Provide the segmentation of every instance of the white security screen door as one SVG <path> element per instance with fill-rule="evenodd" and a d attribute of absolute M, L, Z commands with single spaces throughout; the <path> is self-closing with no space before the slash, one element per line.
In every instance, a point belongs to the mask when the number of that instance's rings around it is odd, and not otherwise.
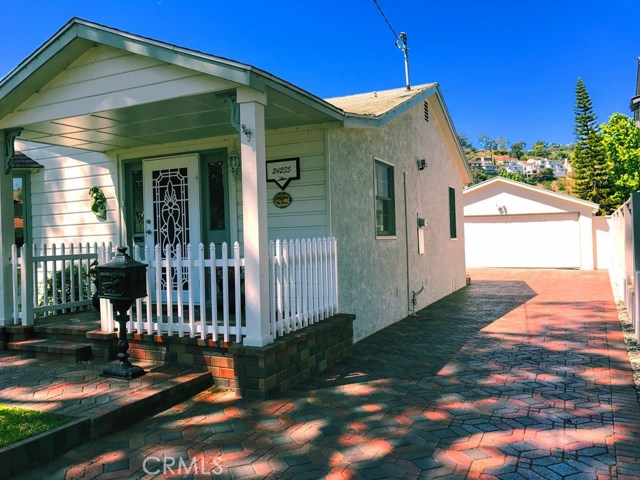
<path fill-rule="evenodd" d="M 151 249 L 160 244 L 163 259 L 167 246 L 171 246 L 172 260 L 177 260 L 175 252 L 178 245 L 182 248 L 182 256 L 186 259 L 187 245 L 191 244 L 192 254 L 197 255 L 200 238 L 199 199 L 198 155 L 193 154 L 149 160 L 143 162 L 145 228 L 145 245 Z M 185 301 L 187 297 L 187 293 L 190 289 L 195 296 L 199 290 L 196 285 L 188 285 L 186 268 L 171 270 L 171 282 L 172 298 L 176 299 L 176 292 L 180 284 Z M 163 270 L 160 288 L 165 292 L 169 289 L 166 278 L 166 270 Z"/>

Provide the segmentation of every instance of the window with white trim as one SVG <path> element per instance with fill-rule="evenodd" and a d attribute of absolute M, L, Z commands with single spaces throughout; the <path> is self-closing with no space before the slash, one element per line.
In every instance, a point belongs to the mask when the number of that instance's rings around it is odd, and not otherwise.
<path fill-rule="evenodd" d="M 396 232 L 395 217 L 395 200 L 394 177 L 394 166 L 375 159 L 375 208 L 376 236 L 395 236 Z"/>

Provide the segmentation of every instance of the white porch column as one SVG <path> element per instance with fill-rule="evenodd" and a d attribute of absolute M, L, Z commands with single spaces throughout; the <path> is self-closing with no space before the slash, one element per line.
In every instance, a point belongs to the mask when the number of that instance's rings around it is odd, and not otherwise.
<path fill-rule="evenodd" d="M 11 171 L 6 172 L 5 167 L 9 161 L 7 157 L 13 150 L 13 135 L 5 130 L 0 130 L 0 269 L 0 325 L 8 325 L 12 324 L 12 297 L 13 291 L 11 269 L 10 265 L 11 251 L 11 247 L 15 240 L 14 224 L 13 223 L 14 216 L 13 195 L 13 176 Z"/>
<path fill-rule="evenodd" d="M 264 107 L 266 103 L 266 95 L 255 90 L 242 88 L 237 90 L 237 100 L 240 110 L 240 129 L 242 172 L 243 217 L 245 272 L 246 336 L 243 342 L 246 346 L 265 346 L 273 341 L 270 327 L 268 245 L 266 187 L 266 156 Z"/>

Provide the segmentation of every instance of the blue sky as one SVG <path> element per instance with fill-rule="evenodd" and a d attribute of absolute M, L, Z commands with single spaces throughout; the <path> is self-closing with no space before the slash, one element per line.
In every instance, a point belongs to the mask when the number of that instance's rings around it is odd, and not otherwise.
<path fill-rule="evenodd" d="M 455 126 L 477 144 L 478 135 L 502 136 L 512 141 L 526 141 L 529 147 L 538 139 L 561 144 L 574 142 L 573 112 L 576 78 L 583 78 L 601 124 L 614 112 L 629 114 L 629 102 L 635 91 L 637 60 L 640 53 L 640 0 L 539 0 L 535 2 L 465 0 L 456 2 L 377 0 L 396 32 L 407 32 L 412 84 L 439 82 Z M 373 0 L 264 1 L 104 0 L 100 2 L 69 0 L 19 2 L 0 0 L 3 28 L 3 46 L 0 52 L 0 76 L 4 76 L 74 16 L 130 32 L 254 65 L 323 98 L 405 86 L 402 55 Z"/>

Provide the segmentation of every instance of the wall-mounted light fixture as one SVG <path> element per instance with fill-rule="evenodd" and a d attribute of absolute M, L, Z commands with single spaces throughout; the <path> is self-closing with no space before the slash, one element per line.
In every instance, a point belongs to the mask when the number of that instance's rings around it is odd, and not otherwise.
<path fill-rule="evenodd" d="M 228 167 L 231 174 L 237 177 L 241 174 L 241 159 L 240 155 L 234 145 L 228 154 Z"/>
<path fill-rule="evenodd" d="M 417 166 L 419 171 L 420 171 L 424 170 L 427 166 L 427 162 L 426 159 L 418 159 L 417 162 Z"/>

